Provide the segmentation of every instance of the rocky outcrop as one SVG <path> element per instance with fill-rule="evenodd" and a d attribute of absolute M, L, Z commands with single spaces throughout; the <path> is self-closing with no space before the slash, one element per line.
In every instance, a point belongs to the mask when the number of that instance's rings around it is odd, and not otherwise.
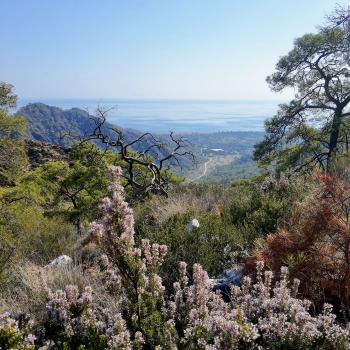
<path fill-rule="evenodd" d="M 210 279 L 210 285 L 213 291 L 220 291 L 224 298 L 225 300 L 230 294 L 231 286 L 235 285 L 236 286 L 241 286 L 242 280 L 242 275 L 243 265 L 236 265 L 230 269 L 226 269 L 218 278 L 214 279 Z"/>
<path fill-rule="evenodd" d="M 96 128 L 95 117 L 91 115 L 86 111 L 78 108 L 62 109 L 54 106 L 50 106 L 42 103 L 32 103 L 20 108 L 15 115 L 20 115 L 26 118 L 28 127 L 28 136 L 32 139 L 38 141 L 57 145 L 63 147 L 70 147 L 75 141 L 86 138 Z M 115 137 L 115 134 L 108 129 L 113 127 L 122 130 L 126 141 L 128 142 L 137 138 L 143 133 L 129 129 L 122 129 L 116 126 L 106 122 L 102 129 L 105 134 L 111 137 Z"/>
<path fill-rule="evenodd" d="M 60 147 L 55 145 L 37 141 L 31 140 L 26 140 L 25 145 L 29 162 L 31 168 L 35 168 L 43 164 L 48 162 L 59 161 L 64 161 L 69 162 L 69 149 Z"/>
<path fill-rule="evenodd" d="M 72 258 L 66 255 L 61 255 L 49 263 L 46 267 L 47 268 L 51 268 L 68 266 L 72 264 L 73 261 Z"/>

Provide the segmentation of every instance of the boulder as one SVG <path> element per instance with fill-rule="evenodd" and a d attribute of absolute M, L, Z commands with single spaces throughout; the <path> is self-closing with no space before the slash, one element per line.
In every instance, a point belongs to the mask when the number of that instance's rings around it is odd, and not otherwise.
<path fill-rule="evenodd" d="M 194 218 L 194 219 L 191 220 L 186 227 L 190 232 L 193 228 L 199 228 L 200 224 L 199 226 L 199 222 L 198 220 Z"/>
<path fill-rule="evenodd" d="M 213 291 L 219 291 L 223 294 L 224 298 L 230 294 L 230 288 L 232 285 L 241 286 L 242 280 L 242 268 L 239 266 L 236 267 L 231 269 L 227 269 L 216 279 L 211 279 L 210 281 L 210 285 Z"/>
<path fill-rule="evenodd" d="M 73 261 L 72 258 L 66 255 L 61 255 L 49 263 L 46 267 L 50 268 L 55 267 L 61 267 L 66 266 L 72 264 Z"/>

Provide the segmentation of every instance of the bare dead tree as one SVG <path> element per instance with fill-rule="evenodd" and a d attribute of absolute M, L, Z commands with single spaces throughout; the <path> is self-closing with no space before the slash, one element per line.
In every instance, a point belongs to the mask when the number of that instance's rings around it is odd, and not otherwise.
<path fill-rule="evenodd" d="M 106 150 L 115 150 L 125 164 L 123 175 L 127 182 L 127 186 L 132 186 L 137 192 L 145 194 L 150 193 L 155 193 L 167 196 L 170 183 L 169 174 L 170 167 L 178 167 L 182 169 L 182 161 L 186 158 L 192 162 L 195 162 L 195 157 L 190 147 L 190 143 L 183 137 L 176 137 L 172 131 L 169 136 L 169 141 L 159 140 L 152 134 L 147 132 L 130 141 L 126 141 L 125 136 L 122 130 L 118 128 L 109 126 L 106 121 L 108 111 L 98 107 L 96 111 L 96 117 L 90 117 L 94 124 L 94 128 L 91 133 L 82 139 L 81 142 L 86 142 L 93 141 L 102 144 Z"/>

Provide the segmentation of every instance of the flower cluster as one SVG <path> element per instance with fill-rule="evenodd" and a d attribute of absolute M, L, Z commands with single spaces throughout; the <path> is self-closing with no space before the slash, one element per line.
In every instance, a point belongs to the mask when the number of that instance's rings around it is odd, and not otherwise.
<path fill-rule="evenodd" d="M 295 279 L 290 287 L 288 280 L 288 268 L 282 267 L 280 280 L 272 287 L 272 271 L 263 271 L 264 266 L 262 262 L 258 262 L 256 283 L 253 284 L 249 277 L 245 277 L 241 287 L 233 286 L 229 298 L 229 302 L 225 302 L 220 294 L 212 292 L 208 287 L 208 276 L 198 264 L 193 267 L 193 284 L 189 286 L 185 263 L 180 263 L 180 280 L 174 284 L 175 296 L 169 307 L 178 327 L 178 344 L 182 344 L 185 348 L 208 349 L 254 349 L 260 346 L 264 349 L 277 349 L 281 348 L 300 349 L 347 349 L 350 345 L 350 330 L 340 326 L 336 322 L 331 305 L 325 304 L 323 313 L 315 317 L 310 314 L 309 309 L 311 303 L 307 300 L 297 299 L 299 281 Z"/>
<path fill-rule="evenodd" d="M 34 346 L 35 336 L 29 332 L 30 330 L 30 322 L 25 321 L 24 323 L 17 320 L 12 316 L 8 313 L 3 313 L 5 314 L 0 314 L 0 349 L 6 349 L 29 350 L 34 350 Z"/>
<path fill-rule="evenodd" d="M 113 314 L 109 309 L 97 307 L 93 302 L 93 292 L 90 287 L 86 287 L 84 291 L 80 293 L 76 286 L 68 286 L 63 290 L 59 290 L 53 293 L 49 291 L 48 295 L 49 299 L 46 308 L 45 318 L 41 325 L 42 325 L 40 337 L 37 342 L 36 346 L 48 346 L 49 348 L 52 343 L 59 348 L 80 349 L 141 349 L 144 342 L 142 335 L 140 332 L 134 334 L 134 339 L 131 339 L 131 334 L 121 313 L 117 313 Z"/>
<path fill-rule="evenodd" d="M 167 322 L 164 294 L 165 289 L 158 271 L 167 253 L 167 246 L 152 243 L 148 240 L 143 240 L 140 248 L 135 245 L 134 230 L 134 218 L 133 211 L 124 199 L 124 190 L 119 181 L 121 171 L 120 167 L 111 167 L 110 171 L 113 181 L 109 188 L 111 193 L 110 198 L 103 199 L 101 209 L 102 219 L 90 225 L 90 237 L 88 241 L 97 244 L 103 254 L 100 259 L 105 285 L 116 297 L 116 302 L 120 306 L 120 310 L 129 326 L 129 331 L 122 331 L 123 337 L 119 336 L 111 340 L 110 347 L 117 348 L 111 344 L 122 338 L 126 345 L 133 338 L 134 348 L 136 343 L 140 344 L 147 343 L 154 347 L 163 342 L 167 342 L 166 338 L 170 338 L 171 328 Z"/>

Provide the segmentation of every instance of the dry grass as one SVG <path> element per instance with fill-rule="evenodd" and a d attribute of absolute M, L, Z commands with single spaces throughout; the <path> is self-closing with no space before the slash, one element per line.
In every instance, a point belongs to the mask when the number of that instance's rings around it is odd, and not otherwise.
<path fill-rule="evenodd" d="M 18 312 L 25 312 L 31 314 L 33 318 L 40 319 L 45 311 L 46 297 L 46 286 L 53 291 L 60 289 L 64 289 L 65 285 L 77 285 L 81 291 L 86 286 L 92 286 L 94 293 L 94 302 L 100 306 L 108 308 L 112 310 L 117 307 L 113 299 L 104 288 L 98 272 L 91 268 L 86 271 L 82 265 L 76 265 L 53 268 L 46 268 L 30 263 L 17 265 L 13 271 L 14 277 L 9 286 L 0 294 L 0 314 L 6 311 L 15 313 Z"/>
<path fill-rule="evenodd" d="M 151 199 L 148 204 L 148 215 L 150 215 L 159 223 L 166 221 L 172 216 L 178 214 L 184 214 L 190 212 L 194 215 L 197 215 L 204 212 L 212 212 L 217 213 L 220 209 L 228 200 L 227 192 L 222 187 L 218 186 L 194 185 L 187 185 L 183 187 L 175 193 L 171 193 L 169 197 L 167 198 L 156 196 Z M 144 212 L 139 214 L 143 216 Z"/>

